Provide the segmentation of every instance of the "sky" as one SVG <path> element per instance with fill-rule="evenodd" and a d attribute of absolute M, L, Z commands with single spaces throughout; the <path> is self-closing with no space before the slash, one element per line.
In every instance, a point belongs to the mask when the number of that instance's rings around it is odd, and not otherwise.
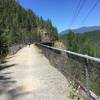
<path fill-rule="evenodd" d="M 84 3 L 81 4 L 85 5 L 81 8 L 79 15 L 78 13 L 78 17 L 77 14 L 77 9 L 76 9 L 78 4 L 80 0 L 19 0 L 19 3 L 26 9 L 30 8 L 34 12 L 38 15 L 43 17 L 45 20 L 50 19 L 55 27 L 57 27 L 57 28 L 59 32 L 63 31 L 67 29 L 74 28 L 78 28 L 84 26 L 100 26 L 100 1 L 97 5 L 92 11 L 89 15 L 85 21 L 83 21 L 85 17 L 94 4 L 97 0 L 83 0 Z M 71 26 L 71 24 L 74 14 L 76 14 L 76 19 L 74 16 L 74 24 L 73 22 Z M 78 7 L 80 7 L 79 5 Z"/>

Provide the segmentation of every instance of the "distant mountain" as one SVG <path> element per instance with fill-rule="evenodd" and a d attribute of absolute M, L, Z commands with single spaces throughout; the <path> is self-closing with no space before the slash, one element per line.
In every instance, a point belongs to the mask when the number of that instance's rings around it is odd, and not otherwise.
<path fill-rule="evenodd" d="M 92 26 L 88 27 L 83 27 L 76 29 L 71 29 L 72 32 L 73 31 L 75 33 L 82 33 L 89 32 L 93 31 L 100 30 L 100 26 Z M 69 32 L 70 30 L 70 29 L 63 31 L 59 34 L 65 34 Z"/>

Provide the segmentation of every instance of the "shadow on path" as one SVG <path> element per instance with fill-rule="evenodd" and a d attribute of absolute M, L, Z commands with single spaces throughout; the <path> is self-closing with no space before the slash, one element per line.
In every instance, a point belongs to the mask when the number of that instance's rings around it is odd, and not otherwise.
<path fill-rule="evenodd" d="M 17 81 L 12 80 L 12 77 L 8 76 L 12 73 L 10 72 L 8 73 L 0 73 L 0 94 L 7 91 L 7 90 L 10 86 L 16 82 Z"/>
<path fill-rule="evenodd" d="M 22 84 L 19 85 L 21 86 L 16 86 L 14 85 L 18 82 L 13 78 L 15 77 L 11 77 L 11 74 L 14 72 L 9 72 L 8 70 L 4 72 L 2 71 L 5 69 L 12 67 L 13 67 L 17 64 L 13 64 L 9 65 L 4 65 L 0 66 L 0 71 L 1 69 L 0 74 L 0 100 L 25 100 L 20 98 L 26 98 L 28 94 L 29 95 L 32 93 L 30 92 L 24 91 L 24 89 L 22 85 L 21 87 Z"/>
<path fill-rule="evenodd" d="M 0 70 L 3 70 L 10 67 L 14 67 L 16 64 L 4 65 L 6 64 L 1 64 L 0 66 Z"/>
<path fill-rule="evenodd" d="M 9 99 L 7 100 L 28 100 L 27 97 L 27 95 L 29 95 L 33 92 L 29 92 L 25 91 L 27 92 L 24 91 L 22 86 L 18 86 L 18 87 L 12 89 L 8 91 L 8 97 Z"/>
<path fill-rule="evenodd" d="M 8 57 L 5 59 L 10 59 L 16 56 L 14 55 Z"/>

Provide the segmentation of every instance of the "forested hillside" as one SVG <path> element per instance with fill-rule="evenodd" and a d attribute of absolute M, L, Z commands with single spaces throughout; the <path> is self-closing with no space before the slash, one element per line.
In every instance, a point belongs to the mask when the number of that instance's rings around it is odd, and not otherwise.
<path fill-rule="evenodd" d="M 96 43 L 100 43 L 100 30 L 95 30 L 97 31 L 87 32 L 86 33 L 79 35 L 81 36 L 85 38 L 85 37 L 90 39 Z"/>
<path fill-rule="evenodd" d="M 88 54 L 88 55 L 96 57 L 100 57 L 100 31 L 87 32 L 82 34 L 77 34 L 70 31 L 68 34 L 61 35 L 61 37 L 62 39 L 65 44 L 66 46 L 67 44 L 67 48 L 72 51 L 77 52 L 84 54 Z"/>
<path fill-rule="evenodd" d="M 3 47 L 2 49 L 1 46 L 3 46 L 5 44 L 7 48 L 7 45 L 11 45 L 17 43 L 26 43 L 30 41 L 30 42 L 39 41 L 40 39 L 40 35 L 41 31 L 47 31 L 50 35 L 52 39 L 53 40 L 54 40 L 58 39 L 57 30 L 52 24 L 52 22 L 48 19 L 49 20 L 44 20 L 43 18 L 38 16 L 30 9 L 25 9 L 22 7 L 21 6 L 16 0 L 0 0 L 0 47 L 0 51 L 2 51 L 3 51 Z M 2 44 L 1 36 L 2 37 L 6 40 L 5 43 Z M 0 55 L 2 55 L 2 53 L 0 52 Z"/>

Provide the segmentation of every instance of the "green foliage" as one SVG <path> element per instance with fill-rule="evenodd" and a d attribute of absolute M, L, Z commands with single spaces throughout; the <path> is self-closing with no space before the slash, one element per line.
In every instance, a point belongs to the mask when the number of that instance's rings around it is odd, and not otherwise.
<path fill-rule="evenodd" d="M 8 53 L 8 47 L 6 38 L 0 34 L 0 63 Z"/>
<path fill-rule="evenodd" d="M 82 98 L 80 94 L 79 93 L 78 87 L 77 89 L 76 86 L 74 85 L 76 85 L 74 81 L 70 80 L 72 81 L 69 81 L 69 88 L 70 90 L 69 97 L 74 100 L 83 100 L 80 98 Z"/>

